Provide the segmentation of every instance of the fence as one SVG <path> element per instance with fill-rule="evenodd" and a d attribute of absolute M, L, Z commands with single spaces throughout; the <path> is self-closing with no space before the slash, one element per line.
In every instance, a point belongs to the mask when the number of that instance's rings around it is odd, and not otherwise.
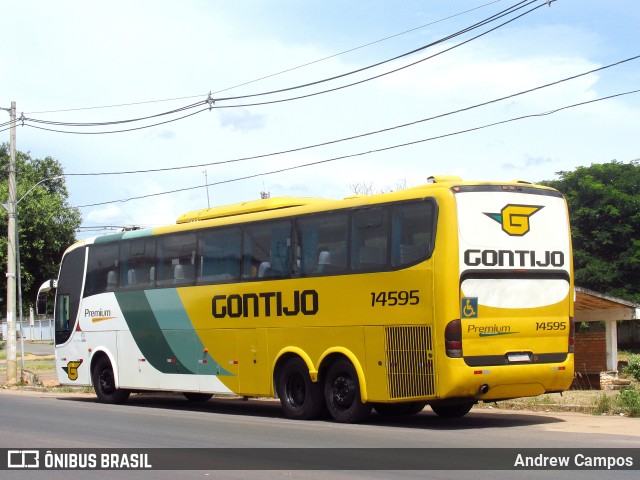
<path fill-rule="evenodd" d="M 33 325 L 30 325 L 29 319 L 23 319 L 22 330 L 19 319 L 16 323 L 17 338 L 19 339 L 22 333 L 23 335 L 24 341 L 40 341 L 44 340 L 49 341 L 53 340 L 54 336 L 54 326 L 52 318 L 36 319 L 34 320 Z M 2 319 L 2 339 L 7 339 L 7 330 L 6 319 Z"/>

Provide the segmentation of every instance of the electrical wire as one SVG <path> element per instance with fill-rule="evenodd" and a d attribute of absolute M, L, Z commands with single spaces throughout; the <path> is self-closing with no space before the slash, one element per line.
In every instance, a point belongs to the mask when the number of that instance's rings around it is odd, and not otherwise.
<path fill-rule="evenodd" d="M 109 172 L 67 173 L 66 176 L 83 176 L 139 174 L 181 170 L 233 163 L 269 157 L 296 152 L 362 138 L 403 128 L 464 112 L 517 97 L 553 86 L 633 61 L 640 59 L 640 54 L 610 64 L 535 87 L 512 94 L 440 114 L 425 118 L 364 133 L 320 143 L 270 153 L 213 162 L 192 165 L 127 171 Z"/>
<path fill-rule="evenodd" d="M 440 39 L 394 57 L 354 70 L 338 75 L 315 81 L 291 87 L 253 94 L 220 98 L 214 98 L 216 102 L 249 98 L 286 92 L 320 84 L 342 78 L 374 68 L 414 54 L 452 39 L 486 25 L 496 20 L 506 16 L 541 0 L 524 0 L 500 12 L 472 25 Z M 547 4 L 545 0 L 544 3 L 505 23 L 499 26 L 504 25 Z"/>
<path fill-rule="evenodd" d="M 492 32 L 543 6 L 543 4 L 491 29 L 432 55 L 398 68 L 355 82 L 347 84 L 341 86 L 304 95 L 282 99 L 260 102 L 244 104 L 213 106 L 212 109 L 225 108 L 235 108 L 259 106 L 267 105 L 286 102 L 308 98 L 324 94 L 333 92 L 361 84 L 389 75 L 414 66 L 428 60 L 460 47 L 466 44 Z M 213 101 L 220 101 L 219 98 Z"/>
<path fill-rule="evenodd" d="M 494 1 L 443 18 L 414 28 L 367 43 L 329 56 L 294 67 L 275 73 L 271 74 L 249 81 L 219 90 L 212 93 L 213 94 L 221 93 L 238 87 L 247 85 L 285 73 L 318 63 L 348 53 L 403 35 L 456 17 L 485 7 L 502 0 L 494 0 Z"/>
<path fill-rule="evenodd" d="M 216 94 L 254 83 L 315 64 L 364 48 L 407 34 L 412 32 L 465 14 L 473 11 L 481 9 L 503 0 L 494 0 L 484 4 L 413 28 L 355 47 L 315 60 L 293 67 L 248 81 L 218 90 L 209 94 Z M 27 115 L 66 112 L 88 110 L 134 106 L 146 104 L 157 103 L 196 98 L 201 98 L 207 94 L 201 94 L 199 95 L 194 95 L 170 98 L 134 102 L 99 106 L 84 107 L 43 111 L 27 112 Z"/>
<path fill-rule="evenodd" d="M 61 130 L 42 127 L 25 123 L 25 126 L 38 129 L 57 133 L 61 133 L 81 135 L 98 135 L 116 133 L 130 132 L 149 128 L 170 123 L 190 117 L 203 112 L 209 110 L 209 106 L 189 114 L 165 121 L 143 126 L 117 130 L 93 132 L 71 131 Z"/>
<path fill-rule="evenodd" d="M 640 89 L 637 89 L 600 98 L 568 105 L 544 112 L 520 116 L 471 128 L 436 136 L 403 143 L 362 152 L 330 158 L 289 167 L 285 167 L 275 170 L 253 174 L 212 183 L 162 192 L 121 199 L 76 206 L 76 208 L 84 208 L 104 205 L 116 203 L 125 203 L 131 201 L 149 198 L 207 187 L 231 183 L 254 178 L 328 163 L 349 158 L 353 158 L 410 146 L 436 140 L 455 136 L 526 119 L 551 115 L 555 113 L 573 108 L 640 92 Z"/>
<path fill-rule="evenodd" d="M 51 125 L 72 126 L 104 126 L 129 123 L 155 118 L 181 112 L 207 104 L 206 100 L 181 107 L 162 113 L 131 119 L 114 121 L 104 122 L 93 122 L 89 123 L 83 122 L 82 123 L 78 122 L 75 123 L 71 122 L 61 122 L 45 120 L 40 120 L 27 117 L 21 117 L 21 120 Z"/>
<path fill-rule="evenodd" d="M 518 19 L 527 14 L 545 5 L 546 2 L 535 7 L 493 28 L 467 40 L 435 54 L 399 68 L 365 79 L 346 85 L 306 95 L 291 98 L 251 104 L 219 106 L 212 105 L 217 101 L 233 99 L 248 98 L 293 90 L 337 79 L 381 65 L 417 52 L 465 33 L 541 0 L 526 0 L 486 19 L 462 30 L 437 41 L 388 60 L 341 75 L 294 87 L 256 94 L 234 97 L 229 97 L 225 99 L 208 99 L 183 108 L 145 118 L 152 118 L 173 113 L 188 108 L 205 104 L 210 106 L 194 113 L 199 113 L 214 108 L 233 108 L 262 105 L 292 101 L 332 92 L 367 82 L 408 68 L 466 44 Z M 185 118 L 193 115 L 188 115 L 165 122 L 157 123 L 136 128 L 94 132 L 81 132 L 38 127 L 28 122 L 34 122 L 64 126 L 85 126 L 110 125 L 145 119 L 144 118 L 125 121 L 94 123 L 77 123 L 44 121 L 28 118 L 22 118 L 26 125 L 31 127 L 58 133 L 85 134 L 104 134 L 128 132 L 156 126 Z M 518 7 L 522 3 L 526 4 Z"/>

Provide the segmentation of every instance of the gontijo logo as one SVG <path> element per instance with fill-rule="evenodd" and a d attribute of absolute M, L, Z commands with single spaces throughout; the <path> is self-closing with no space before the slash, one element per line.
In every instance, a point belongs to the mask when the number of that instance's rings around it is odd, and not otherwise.
<path fill-rule="evenodd" d="M 509 235 L 514 236 L 523 236 L 529 232 L 530 228 L 529 218 L 544 207 L 542 206 L 534 206 L 524 205 L 508 204 L 502 209 L 500 213 L 484 213 L 489 217 L 502 225 L 502 230 Z"/>

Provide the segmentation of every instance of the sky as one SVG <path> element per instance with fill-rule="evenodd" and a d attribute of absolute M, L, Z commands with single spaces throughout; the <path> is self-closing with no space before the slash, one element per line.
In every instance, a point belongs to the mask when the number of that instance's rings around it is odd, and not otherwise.
<path fill-rule="evenodd" d="M 544 5 L 516 19 L 514 14 L 428 48 L 423 48 L 521 2 L 514 0 L 397 0 L 320 1 L 302 0 L 126 0 L 96 1 L 0 0 L 3 40 L 0 45 L 0 108 L 16 102 L 18 115 L 29 120 L 17 125 L 17 149 L 39 159 L 50 155 L 63 165 L 71 205 L 79 207 L 84 221 L 78 238 L 106 234 L 124 226 L 152 227 L 174 223 L 183 212 L 257 199 L 262 195 L 342 198 L 353 193 L 355 183 L 381 190 L 424 184 L 430 175 L 458 175 L 467 180 L 552 180 L 558 172 L 615 160 L 627 162 L 640 158 L 640 93 L 604 98 L 640 89 L 640 58 L 607 67 L 640 54 L 640 6 L 637 0 L 581 0 L 535 1 L 517 14 Z M 608 68 L 527 93 L 512 95 L 604 67 Z M 190 109 L 137 122 L 121 121 L 162 114 L 196 104 Z M 41 120 L 77 124 L 118 122 L 100 126 L 43 124 Z M 358 73 L 296 89 L 290 88 L 317 82 L 369 67 Z M 0 126 L 0 142 L 9 142 L 9 130 Z M 0 125 L 8 123 L 8 113 L 0 110 Z M 380 65 L 372 66 L 415 50 L 419 51 Z M 256 95 L 288 88 L 282 93 Z M 73 133 L 51 132 L 36 126 Z"/>

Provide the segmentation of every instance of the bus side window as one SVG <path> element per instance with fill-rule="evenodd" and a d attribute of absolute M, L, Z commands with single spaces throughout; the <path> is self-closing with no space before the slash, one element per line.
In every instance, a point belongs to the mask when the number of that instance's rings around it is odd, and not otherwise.
<path fill-rule="evenodd" d="M 392 208 L 392 229 L 391 238 L 392 266 L 396 267 L 410 265 L 426 258 L 431 254 L 434 232 L 434 203 L 430 201 L 421 201 L 397 205 Z"/>
<path fill-rule="evenodd" d="M 355 211 L 352 220 L 352 256 L 351 265 L 354 270 L 368 270 L 368 271 L 387 268 L 388 218 L 388 210 L 383 208 L 375 207 Z"/>
<path fill-rule="evenodd" d="M 244 279 L 257 278 L 281 278 L 290 276 L 292 272 L 291 267 L 291 223 L 287 220 L 277 222 L 268 222 L 246 226 L 244 235 L 243 268 L 242 275 Z"/>
<path fill-rule="evenodd" d="M 68 339 L 71 333 L 70 302 L 70 296 L 67 294 L 58 294 L 56 301 L 55 326 L 56 344 L 62 344 Z"/>
<path fill-rule="evenodd" d="M 120 271 L 121 275 L 120 284 L 120 288 L 148 288 L 150 283 L 150 269 L 155 266 L 156 246 L 154 238 L 142 238 L 123 242 L 120 248 Z"/>
<path fill-rule="evenodd" d="M 241 233 L 240 228 L 229 228 L 217 229 L 201 232 L 199 236 L 199 262 L 198 283 L 212 283 L 237 281 L 240 277 L 241 253 Z"/>
<path fill-rule="evenodd" d="M 86 276 L 84 297 L 88 296 L 114 290 L 118 285 L 119 250 L 117 242 L 109 244 L 103 244 L 93 245 L 89 247 L 89 256 Z"/>
<path fill-rule="evenodd" d="M 158 238 L 157 247 L 157 261 L 155 273 L 156 277 L 156 285 L 159 287 L 167 287 L 181 285 L 192 285 L 195 281 L 195 267 L 196 235 L 195 231 L 190 233 L 166 235 Z"/>
<path fill-rule="evenodd" d="M 344 212 L 336 212 L 328 214 L 316 215 L 300 218 L 296 224 L 299 250 L 299 258 L 300 262 L 299 269 L 300 275 L 304 276 L 313 275 L 345 273 L 347 265 L 347 245 L 348 215 Z"/>

